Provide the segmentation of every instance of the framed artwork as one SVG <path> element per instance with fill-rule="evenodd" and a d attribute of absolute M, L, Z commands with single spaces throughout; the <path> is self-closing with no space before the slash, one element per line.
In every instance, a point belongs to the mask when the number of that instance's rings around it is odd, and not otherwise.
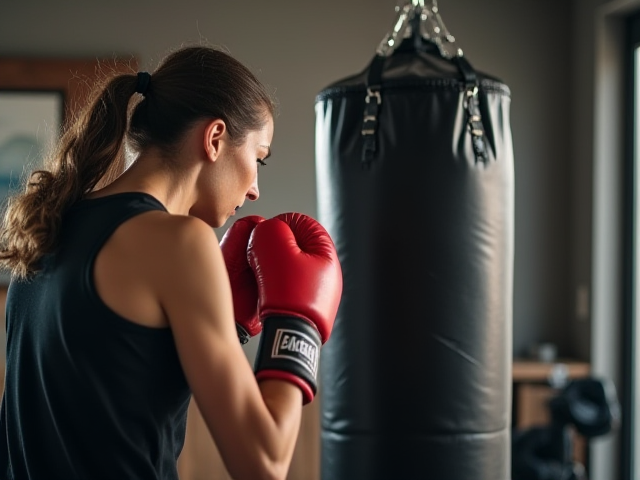
<path fill-rule="evenodd" d="M 55 144 L 65 122 L 82 106 L 92 84 L 103 77 L 105 70 L 117 72 L 136 73 L 137 61 L 133 57 L 129 59 L 87 59 L 9 58 L 0 57 L 0 214 L 4 213 L 8 196 L 21 186 L 22 182 L 32 169 L 41 166 L 43 156 Z M 8 284 L 9 279 L 7 273 L 0 271 L 0 286 Z"/>
<path fill-rule="evenodd" d="M 46 153 L 47 149 L 53 145 L 60 131 L 62 119 L 64 97 L 61 91 L 48 91 L 0 90 L 0 197 L 4 200 L 7 195 L 20 187 L 22 178 L 33 165 L 35 167 Z"/>

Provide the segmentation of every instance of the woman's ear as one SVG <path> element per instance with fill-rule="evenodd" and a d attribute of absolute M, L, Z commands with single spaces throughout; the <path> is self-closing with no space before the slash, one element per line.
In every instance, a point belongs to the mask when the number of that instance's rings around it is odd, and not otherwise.
<path fill-rule="evenodd" d="M 215 119 L 204 125 L 204 150 L 211 161 L 216 161 L 220 153 L 221 148 L 226 136 L 226 123 L 221 119 Z"/>

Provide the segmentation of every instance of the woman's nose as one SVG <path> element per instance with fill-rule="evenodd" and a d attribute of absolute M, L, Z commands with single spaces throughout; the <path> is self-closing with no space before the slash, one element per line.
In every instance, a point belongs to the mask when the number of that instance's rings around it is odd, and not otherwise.
<path fill-rule="evenodd" d="M 246 198 L 251 201 L 256 201 L 259 197 L 259 192 L 257 178 L 256 180 L 251 186 L 249 190 L 246 195 Z"/>

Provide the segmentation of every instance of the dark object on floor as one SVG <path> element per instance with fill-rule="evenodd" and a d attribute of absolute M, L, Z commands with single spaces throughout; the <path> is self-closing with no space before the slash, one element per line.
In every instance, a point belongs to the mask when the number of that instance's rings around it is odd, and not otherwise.
<path fill-rule="evenodd" d="M 548 404 L 551 420 L 549 425 L 531 427 L 525 430 L 514 432 L 512 438 L 512 480 L 587 480 L 584 466 L 572 459 L 573 445 L 571 428 L 584 437 L 591 438 L 607 434 L 619 426 L 620 418 L 620 408 L 614 385 L 610 381 L 589 377 L 573 380 L 564 387 L 559 394 L 551 399 Z"/>

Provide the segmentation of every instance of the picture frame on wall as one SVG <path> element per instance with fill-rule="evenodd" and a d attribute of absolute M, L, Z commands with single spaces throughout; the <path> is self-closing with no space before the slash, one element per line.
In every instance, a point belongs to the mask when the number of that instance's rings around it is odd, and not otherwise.
<path fill-rule="evenodd" d="M 41 166 L 43 160 L 49 149 L 53 147 L 59 135 L 62 123 L 64 100 L 63 92 L 58 90 L 46 91 L 0 90 L 0 214 L 4 215 L 8 200 L 10 195 L 22 189 L 24 182 L 30 171 Z M 8 272 L 0 272 L 0 282 L 8 284 L 9 278 Z"/>
<path fill-rule="evenodd" d="M 137 60 L 132 56 L 128 58 L 57 59 L 53 58 L 14 58 L 0 57 L 0 213 L 4 213 L 9 195 L 19 189 L 31 170 L 42 165 L 42 161 L 61 134 L 64 124 L 83 107 L 92 85 L 106 74 L 113 72 L 135 74 L 137 70 Z M 10 278 L 7 272 L 0 270 L 0 288 L 8 285 Z"/>
<path fill-rule="evenodd" d="M 64 97 L 62 91 L 36 91 L 0 90 L 0 196 L 19 186 L 19 182 L 26 165 L 38 164 L 49 148 L 53 146 L 58 137 L 61 127 Z"/>

